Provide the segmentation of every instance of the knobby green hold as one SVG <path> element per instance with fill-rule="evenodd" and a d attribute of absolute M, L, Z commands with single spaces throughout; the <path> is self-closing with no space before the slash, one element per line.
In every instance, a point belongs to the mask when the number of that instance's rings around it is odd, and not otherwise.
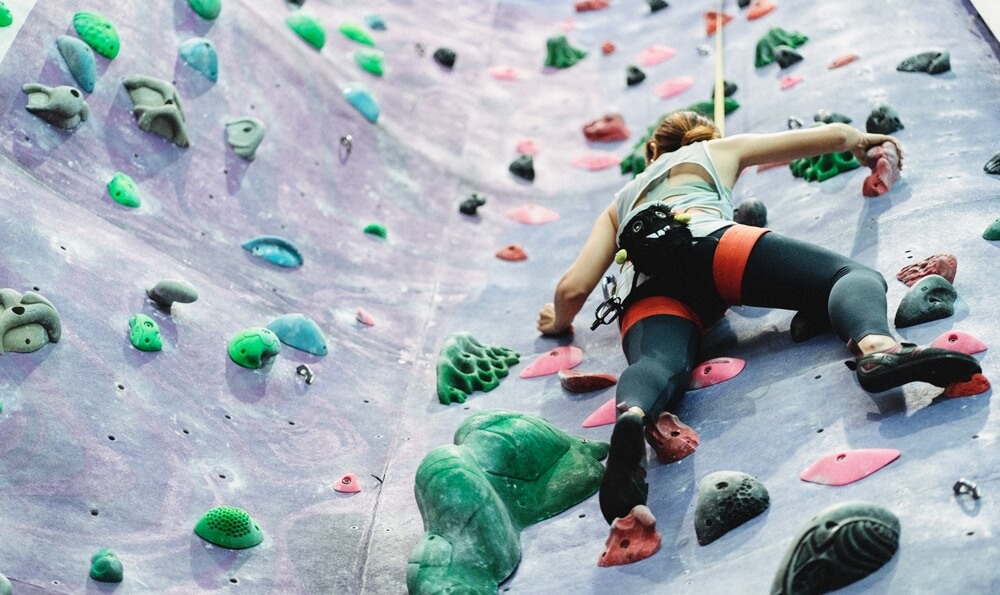
<path fill-rule="evenodd" d="M 804 178 L 809 181 L 817 181 L 821 182 L 833 177 L 840 173 L 860 167 L 860 163 L 850 151 L 839 153 L 832 153 L 811 157 L 797 159 L 790 162 L 790 167 L 794 176 Z"/>
<path fill-rule="evenodd" d="M 339 27 L 339 31 L 348 38 L 364 45 L 374 47 L 376 43 L 369 33 L 358 24 L 351 22 L 344 22 Z"/>
<path fill-rule="evenodd" d="M 982 237 L 987 240 L 992 241 L 1000 240 L 1000 218 L 998 218 L 986 228 L 983 233 Z"/>
<path fill-rule="evenodd" d="M 108 192 L 115 202 L 124 206 L 135 208 L 140 206 L 141 202 L 141 197 L 136 183 L 131 177 L 124 173 L 118 171 L 107 184 Z"/>
<path fill-rule="evenodd" d="M 139 350 L 150 352 L 162 350 L 162 342 L 160 334 L 160 330 L 156 322 L 147 315 L 139 313 L 131 317 L 129 321 L 130 331 L 129 339 L 132 345 Z"/>
<path fill-rule="evenodd" d="M 13 19 L 12 15 L 10 11 L 1 0 L 0 3 L 0 28 L 9 26 L 13 23 Z"/>
<path fill-rule="evenodd" d="M 774 49 L 778 46 L 784 45 L 794 49 L 804 44 L 808 39 L 808 37 L 798 32 L 788 32 L 781 28 L 771 28 L 767 34 L 758 41 L 756 48 L 755 63 L 755 67 L 759 68 L 771 64 L 775 59 Z"/>
<path fill-rule="evenodd" d="M 365 48 L 352 52 L 356 62 L 362 69 L 377 76 L 382 76 L 384 72 L 384 54 L 381 50 Z"/>
<path fill-rule="evenodd" d="M 423 460 L 416 473 L 415 494 L 427 533 L 411 552 L 407 572 L 407 585 L 410 594 L 446 593 L 495 593 L 499 583 L 513 571 L 520 558 L 519 532 L 525 527 L 553 516 L 586 499 L 598 490 L 604 469 L 599 461 L 607 455 L 608 445 L 568 435 L 542 418 L 519 412 L 491 409 L 466 418 L 455 433 L 454 444 L 435 448 Z"/>
<path fill-rule="evenodd" d="M 123 579 L 123 567 L 121 562 L 114 551 L 105 547 L 99 549 L 91 558 L 91 562 L 90 577 L 96 581 L 110 583 L 121 582 Z"/>
<path fill-rule="evenodd" d="M 201 17 L 208 20 L 214 20 L 220 14 L 221 8 L 221 0 L 188 0 L 189 4 L 195 13 Z"/>
<path fill-rule="evenodd" d="M 437 391 L 440 402 L 445 405 L 465 402 L 466 396 L 477 390 L 487 392 L 497 387 L 501 379 L 509 375 L 509 367 L 519 362 L 519 354 L 511 349 L 500 347 L 487 347 L 467 333 L 454 333 L 447 338 L 440 354 L 437 365 Z"/>
<path fill-rule="evenodd" d="M 281 344 L 277 336 L 267 328 L 261 327 L 250 327 L 237 334 L 230 342 L 228 346 L 228 353 L 231 359 L 240 366 L 251 369 L 259 369 L 272 362 L 275 357 L 280 353 Z"/>
<path fill-rule="evenodd" d="M 547 53 L 544 65 L 547 67 L 566 68 L 573 66 L 587 55 L 586 51 L 571 47 L 565 35 L 547 38 Z"/>
<path fill-rule="evenodd" d="M 246 511 L 237 507 L 221 506 L 209 510 L 196 524 L 194 531 L 198 536 L 212 544 L 230 549 L 244 549 L 256 546 L 262 542 L 264 537 L 260 528 Z"/>
<path fill-rule="evenodd" d="M 387 230 L 385 225 L 381 223 L 377 222 L 367 224 L 364 229 L 364 233 L 376 236 L 385 239 L 387 236 Z"/>
<path fill-rule="evenodd" d="M 297 11 L 289 14 L 286 18 L 285 22 L 292 30 L 304 40 L 318 50 L 321 50 L 325 44 L 326 38 L 325 30 L 319 19 L 313 16 L 306 14 L 301 11 Z"/>
<path fill-rule="evenodd" d="M 73 20 L 74 27 L 77 33 L 93 50 L 109 59 L 113 59 L 118 55 L 120 48 L 120 41 L 118 33 L 111 21 L 101 13 L 89 11 L 83 11 L 75 14 Z"/>

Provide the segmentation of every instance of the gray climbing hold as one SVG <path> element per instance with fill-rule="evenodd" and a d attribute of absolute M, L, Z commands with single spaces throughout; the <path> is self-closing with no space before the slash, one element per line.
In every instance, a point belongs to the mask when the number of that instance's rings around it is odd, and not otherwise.
<path fill-rule="evenodd" d="M 197 290 L 193 285 L 186 281 L 175 279 L 165 279 L 156 283 L 155 286 L 147 290 L 147 296 L 154 302 L 163 309 L 169 311 L 173 303 L 193 303 L 198 299 L 199 295 Z"/>
<path fill-rule="evenodd" d="M 206 38 L 192 38 L 183 42 L 179 47 L 179 54 L 183 61 L 210 80 L 214 82 L 218 80 L 218 59 L 216 50 L 212 41 Z"/>
<path fill-rule="evenodd" d="M 868 133 L 891 134 L 904 128 L 897 112 L 890 106 L 883 104 L 873 110 L 866 121 L 866 129 Z"/>
<path fill-rule="evenodd" d="M 58 312 L 48 300 L 36 292 L 28 291 L 23 294 L 9 288 L 0 289 L 0 356 L 6 351 L 25 353 L 36 351 L 49 342 L 57 343 L 61 335 L 61 322 Z"/>
<path fill-rule="evenodd" d="M 89 117 L 89 108 L 80 90 L 70 86 L 49 87 L 38 83 L 23 84 L 22 91 L 28 95 L 28 102 L 26 109 L 37 116 L 58 127 L 69 129 L 74 128 Z"/>
<path fill-rule="evenodd" d="M 96 58 L 91 47 L 78 38 L 66 35 L 60 35 L 56 41 L 57 47 L 70 73 L 82 90 L 88 93 L 93 92 L 96 81 Z"/>
<path fill-rule="evenodd" d="M 814 115 L 814 121 L 825 123 L 833 123 L 838 122 L 848 124 L 852 122 L 851 118 L 843 114 L 826 109 L 819 109 Z"/>
<path fill-rule="evenodd" d="M 989 160 L 985 163 L 983 168 L 986 173 L 991 174 L 1000 174 L 1000 151 Z"/>
<path fill-rule="evenodd" d="M 754 198 L 748 198 L 741 203 L 735 210 L 734 219 L 737 223 L 758 227 L 762 227 L 766 226 L 767 220 L 767 209 L 763 202 Z"/>
<path fill-rule="evenodd" d="M 325 356 L 328 352 L 326 340 L 318 324 L 305 314 L 297 313 L 293 313 L 280 316 L 269 323 L 266 327 L 275 334 L 282 343 L 317 356 Z"/>
<path fill-rule="evenodd" d="M 786 45 L 777 45 L 773 50 L 773 58 L 779 65 L 781 69 L 786 68 L 794 64 L 799 62 L 803 59 L 802 55 L 793 48 Z"/>
<path fill-rule="evenodd" d="M 699 545 L 706 545 L 716 540 L 731 530 L 763 513 L 769 507 L 769 496 L 765 487 L 755 478 L 745 473 L 733 471 L 721 471 L 707 474 L 698 484 L 697 504 L 695 514 L 695 527 Z"/>
<path fill-rule="evenodd" d="M 142 75 L 135 75 L 124 78 L 123 83 L 128 92 L 133 104 L 133 113 L 141 130 L 159 135 L 181 147 L 187 147 L 189 143 L 185 126 L 185 119 L 180 98 L 174 86 L 166 81 Z"/>
<path fill-rule="evenodd" d="M 530 155 L 521 155 L 509 165 L 509 171 L 518 177 L 527 181 L 533 181 L 535 177 L 535 173 L 533 161 L 533 157 Z"/>
<path fill-rule="evenodd" d="M 639 67 L 632 65 L 628 65 L 626 71 L 626 81 L 628 86 L 634 86 L 645 80 L 646 75 Z"/>
<path fill-rule="evenodd" d="M 949 317 L 954 314 L 954 305 L 958 295 L 952 284 L 941 275 L 933 274 L 925 277 L 913 285 L 903 297 L 900 303 L 895 316 L 895 327 L 902 328 Z"/>
<path fill-rule="evenodd" d="M 251 116 L 232 120 L 226 123 L 227 142 L 241 158 L 253 161 L 257 149 L 263 139 L 265 132 L 265 127 L 262 121 Z"/>
<path fill-rule="evenodd" d="M 896 70 L 903 72 L 925 72 L 931 74 L 938 74 L 950 71 L 950 52 L 942 50 L 934 50 L 914 55 L 907 58 L 902 61 L 897 65 Z"/>

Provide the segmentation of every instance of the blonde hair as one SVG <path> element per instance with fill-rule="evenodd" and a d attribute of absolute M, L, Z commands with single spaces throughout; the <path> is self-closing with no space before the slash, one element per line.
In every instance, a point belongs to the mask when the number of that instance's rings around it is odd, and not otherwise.
<path fill-rule="evenodd" d="M 646 157 L 649 162 L 653 159 L 654 148 L 658 149 L 658 155 L 672 152 L 682 147 L 699 141 L 715 139 L 720 137 L 718 129 L 714 125 L 713 121 L 693 111 L 677 111 L 667 115 L 651 136 L 646 146 Z"/>

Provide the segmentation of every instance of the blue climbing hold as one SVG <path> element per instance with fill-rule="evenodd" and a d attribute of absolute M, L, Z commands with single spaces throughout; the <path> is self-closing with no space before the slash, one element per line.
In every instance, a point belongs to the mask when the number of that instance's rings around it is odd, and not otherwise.
<path fill-rule="evenodd" d="M 218 60 L 216 50 L 213 42 L 205 38 L 192 38 L 185 41 L 180 45 L 179 50 L 180 55 L 183 61 L 210 80 L 214 82 L 218 80 Z"/>
<path fill-rule="evenodd" d="M 348 101 L 354 107 L 368 120 L 373 123 L 376 123 L 380 113 L 379 105 L 375 99 L 361 83 L 354 82 L 346 85 L 343 89 L 343 95 Z"/>
<path fill-rule="evenodd" d="M 384 20 L 382 16 L 378 14 L 371 14 L 364 17 L 366 23 L 372 30 L 376 30 L 383 31 L 387 28 Z"/>
<path fill-rule="evenodd" d="M 282 343 L 317 356 L 325 356 L 328 351 L 325 337 L 316 322 L 304 314 L 298 313 L 293 313 L 280 316 L 269 323 L 266 327 L 275 334 Z"/>
<path fill-rule="evenodd" d="M 278 266 L 289 268 L 295 268 L 303 265 L 303 259 L 300 252 L 294 244 L 288 240 L 277 236 L 261 236 L 243 243 L 242 247 L 255 256 Z"/>
<path fill-rule="evenodd" d="M 68 68 L 70 73 L 83 91 L 90 93 L 94 90 L 96 79 L 96 60 L 93 50 L 84 42 L 78 38 L 65 35 L 61 35 L 56 39 L 57 47 Z"/>

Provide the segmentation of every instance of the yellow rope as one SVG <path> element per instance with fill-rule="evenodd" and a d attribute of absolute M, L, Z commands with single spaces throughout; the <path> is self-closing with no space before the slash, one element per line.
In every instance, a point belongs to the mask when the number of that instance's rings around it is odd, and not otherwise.
<path fill-rule="evenodd" d="M 723 56 L 723 44 L 722 40 L 723 20 L 723 0 L 718 0 L 716 16 L 716 45 L 715 49 L 716 57 L 715 82 L 714 105 L 714 121 L 721 137 L 725 136 L 725 102 Z"/>

